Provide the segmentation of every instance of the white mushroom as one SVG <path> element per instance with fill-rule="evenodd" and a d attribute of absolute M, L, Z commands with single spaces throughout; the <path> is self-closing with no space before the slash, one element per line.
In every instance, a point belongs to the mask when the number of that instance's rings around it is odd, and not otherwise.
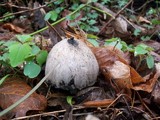
<path fill-rule="evenodd" d="M 56 44 L 51 50 L 48 56 L 46 64 L 45 73 L 46 74 L 50 72 L 52 69 L 52 72 L 48 78 L 47 81 L 50 81 L 52 85 L 56 86 L 58 88 L 69 90 L 79 89 L 80 90 L 88 86 L 92 86 L 96 81 L 99 70 L 99 67 L 96 59 L 94 55 L 90 49 L 86 44 L 79 40 L 75 40 L 74 38 L 69 38 L 71 39 L 65 39 Z"/>

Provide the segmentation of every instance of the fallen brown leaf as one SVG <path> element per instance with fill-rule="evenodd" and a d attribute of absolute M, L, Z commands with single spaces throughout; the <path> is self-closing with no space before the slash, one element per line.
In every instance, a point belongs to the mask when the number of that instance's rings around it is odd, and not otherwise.
<path fill-rule="evenodd" d="M 129 89 L 133 88 L 133 85 L 145 82 L 145 79 L 140 76 L 139 73 L 135 72 L 137 71 L 129 65 L 130 62 L 128 58 L 127 60 L 124 58 L 127 58 L 123 52 L 115 48 L 110 46 L 111 47 L 106 46 L 108 47 L 94 48 L 92 48 L 92 50 L 96 57 L 99 64 L 100 69 L 104 76 L 105 76 L 106 80 L 114 80 L 114 82 L 120 89 Z"/>
<path fill-rule="evenodd" d="M 152 77 L 148 80 L 145 82 L 140 84 L 133 87 L 134 90 L 140 90 L 145 91 L 150 93 L 150 91 L 151 93 L 153 89 L 156 83 L 156 82 L 160 76 L 160 63 L 158 64 L 156 64 L 156 69 L 155 73 L 153 73 Z"/>
<path fill-rule="evenodd" d="M 8 78 L 0 87 L 0 106 L 2 109 L 6 109 L 7 108 L 14 103 L 20 99 L 31 90 L 31 87 L 29 86 L 22 80 L 20 78 L 12 77 L 13 78 Z M 47 101 L 45 97 L 36 93 L 33 93 L 32 95 L 19 105 L 10 112 L 16 116 L 14 117 L 18 117 L 25 116 L 27 111 L 32 110 L 44 110 L 47 104 Z"/>
<path fill-rule="evenodd" d="M 102 48 L 93 48 L 92 50 L 94 53 L 96 57 L 99 64 L 100 69 L 106 78 L 108 80 L 109 80 L 113 79 L 114 81 L 120 89 L 127 88 L 131 88 L 132 86 L 132 84 L 130 76 L 130 66 L 128 66 L 128 62 L 124 59 L 123 58 L 123 52 L 119 50 L 114 48 L 115 47 L 104 47 Z"/>
<path fill-rule="evenodd" d="M 141 16 L 138 17 L 138 22 L 142 22 L 141 23 L 143 22 L 148 24 L 152 24 L 150 21 L 145 18 Z"/>
<path fill-rule="evenodd" d="M 9 29 L 11 31 L 18 33 L 23 33 L 24 31 L 25 30 L 21 28 L 12 24 L 13 23 L 7 23 L 2 26 L 4 29 Z"/>

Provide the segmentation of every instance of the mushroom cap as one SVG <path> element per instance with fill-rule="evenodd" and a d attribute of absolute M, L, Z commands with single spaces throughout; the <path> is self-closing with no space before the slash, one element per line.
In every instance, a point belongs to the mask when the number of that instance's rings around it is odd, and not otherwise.
<path fill-rule="evenodd" d="M 72 38 L 70 39 L 64 39 L 58 43 L 53 47 L 49 53 L 46 63 L 45 72 L 45 74 L 47 74 L 51 71 L 52 71 L 48 78 L 47 77 L 47 81 L 50 81 L 51 85 L 56 86 L 54 87 L 60 88 L 66 90 L 70 90 L 78 89 L 80 90 L 88 86 L 91 86 L 96 82 L 99 70 L 99 66 L 97 61 L 94 55 L 88 46 L 84 43 L 82 41 Z"/>

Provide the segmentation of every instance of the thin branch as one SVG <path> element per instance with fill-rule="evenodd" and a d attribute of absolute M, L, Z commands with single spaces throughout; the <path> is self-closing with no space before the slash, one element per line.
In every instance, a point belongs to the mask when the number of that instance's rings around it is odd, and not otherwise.
<path fill-rule="evenodd" d="M 72 15 L 79 11 L 81 9 L 85 7 L 86 6 L 88 5 L 86 4 L 85 4 L 81 6 L 77 9 L 71 13 L 69 14 L 65 17 L 62 18 L 51 24 L 53 26 L 65 20 L 67 16 L 71 16 Z M 30 34 L 30 35 L 34 35 L 43 31 L 49 28 L 47 27 L 49 26 L 47 26 L 43 28 Z"/>
<path fill-rule="evenodd" d="M 25 12 L 29 12 L 42 8 L 46 6 L 46 5 L 32 9 L 25 10 L 14 13 L 9 14 L 1 17 L 0 18 L 1 19 L 14 15 L 20 14 Z"/>
<path fill-rule="evenodd" d="M 15 7 L 25 9 L 27 10 L 20 11 L 15 13 L 13 13 L 0 17 L 0 19 L 2 19 L 6 17 L 8 17 L 14 15 L 20 14 L 26 12 L 31 12 L 35 10 L 40 9 L 45 7 L 49 4 L 53 2 L 52 0 L 52 2 L 48 2 L 48 3 L 39 7 L 33 8 L 33 9 L 26 7 L 20 7 L 9 3 L 5 4 L 3 4 L 3 6 L 6 5 L 10 5 L 8 6 Z"/>
<path fill-rule="evenodd" d="M 132 0 L 131 0 L 119 11 L 118 12 L 115 16 L 115 18 L 118 17 L 118 16 L 128 5 L 132 3 Z M 98 35 L 105 29 L 108 24 L 114 20 L 112 17 L 102 28 L 98 34 L 96 35 Z"/>
<path fill-rule="evenodd" d="M 59 110 L 57 111 L 49 112 L 38 114 L 28 116 L 20 117 L 13 119 L 11 120 L 18 120 L 30 118 L 40 116 L 53 115 L 54 114 L 63 113 L 67 111 L 65 110 Z M 78 110 L 84 109 L 86 107 L 81 107 L 77 108 L 73 108 L 73 111 Z"/>

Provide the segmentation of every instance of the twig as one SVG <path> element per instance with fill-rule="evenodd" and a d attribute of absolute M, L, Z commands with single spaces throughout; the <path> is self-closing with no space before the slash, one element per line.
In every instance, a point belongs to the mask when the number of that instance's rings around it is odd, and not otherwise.
<path fill-rule="evenodd" d="M 20 14 L 25 12 L 29 12 L 42 8 L 46 6 L 47 5 L 43 5 L 43 6 L 32 9 L 25 10 L 14 13 L 13 13 L 0 17 L 0 19 L 2 19 L 6 17 L 8 17 L 14 15 Z"/>
<path fill-rule="evenodd" d="M 115 18 L 127 7 L 131 2 L 132 4 L 132 0 L 131 0 L 119 11 L 118 12 L 115 16 Z M 105 29 L 108 24 L 114 20 L 112 17 L 102 28 L 98 34 L 96 35 L 98 35 Z"/>
<path fill-rule="evenodd" d="M 114 19 L 116 18 L 111 14 L 96 7 L 90 6 L 92 5 L 87 5 L 87 6 L 92 8 L 93 9 L 94 9 L 99 12 L 104 13 L 108 15 Z"/>
<path fill-rule="evenodd" d="M 62 38 L 60 34 L 58 32 L 54 27 L 55 26 L 52 26 L 48 21 L 46 22 L 49 27 L 54 31 L 55 31 L 59 38 L 61 38 L 62 41 Z"/>
<path fill-rule="evenodd" d="M 88 5 L 89 4 L 85 4 L 81 6 L 77 9 L 71 13 L 69 14 L 65 17 L 62 18 L 51 24 L 53 26 L 65 20 L 67 16 L 71 16 L 72 15 L 79 11 L 81 9 Z M 30 34 L 31 36 L 41 32 L 49 28 L 47 27 L 49 26 L 47 26 L 43 28 Z"/>
<path fill-rule="evenodd" d="M 150 0 L 148 1 L 147 1 L 141 6 L 135 10 L 133 11 L 137 11 L 141 9 L 149 3 L 155 0 Z"/>
<path fill-rule="evenodd" d="M 22 7 L 14 5 L 9 3 L 3 4 L 3 6 L 10 5 L 8 6 L 15 7 L 23 9 L 28 9 L 26 10 L 21 11 L 14 13 L 13 13 L 0 17 L 0 19 L 2 19 L 6 17 L 8 17 L 14 15 L 20 14 L 25 12 L 29 12 L 42 8 L 46 7 L 47 5 L 53 2 L 52 0 L 52 2 L 48 2 L 48 3 L 39 7 L 33 8 L 33 9 L 26 7 Z"/>
<path fill-rule="evenodd" d="M 51 115 L 59 113 L 63 113 L 67 111 L 65 110 L 59 110 L 57 111 L 49 112 L 38 114 L 28 116 L 20 117 L 12 119 L 13 120 L 17 120 L 26 119 L 39 116 Z M 74 112 L 76 110 L 80 110 L 86 108 L 84 107 L 80 107 L 78 108 L 73 108 Z"/>
<path fill-rule="evenodd" d="M 31 8 L 19 6 L 12 4 L 12 2 L 8 2 L 7 4 L 6 2 L 6 6 L 13 7 L 17 8 L 30 10 Z"/>
<path fill-rule="evenodd" d="M 150 114 L 151 115 L 153 116 L 151 117 L 155 117 L 155 116 L 152 112 L 144 102 L 141 97 L 139 93 L 137 92 L 136 92 L 138 96 L 140 101 L 145 108 L 147 109 Z"/>

